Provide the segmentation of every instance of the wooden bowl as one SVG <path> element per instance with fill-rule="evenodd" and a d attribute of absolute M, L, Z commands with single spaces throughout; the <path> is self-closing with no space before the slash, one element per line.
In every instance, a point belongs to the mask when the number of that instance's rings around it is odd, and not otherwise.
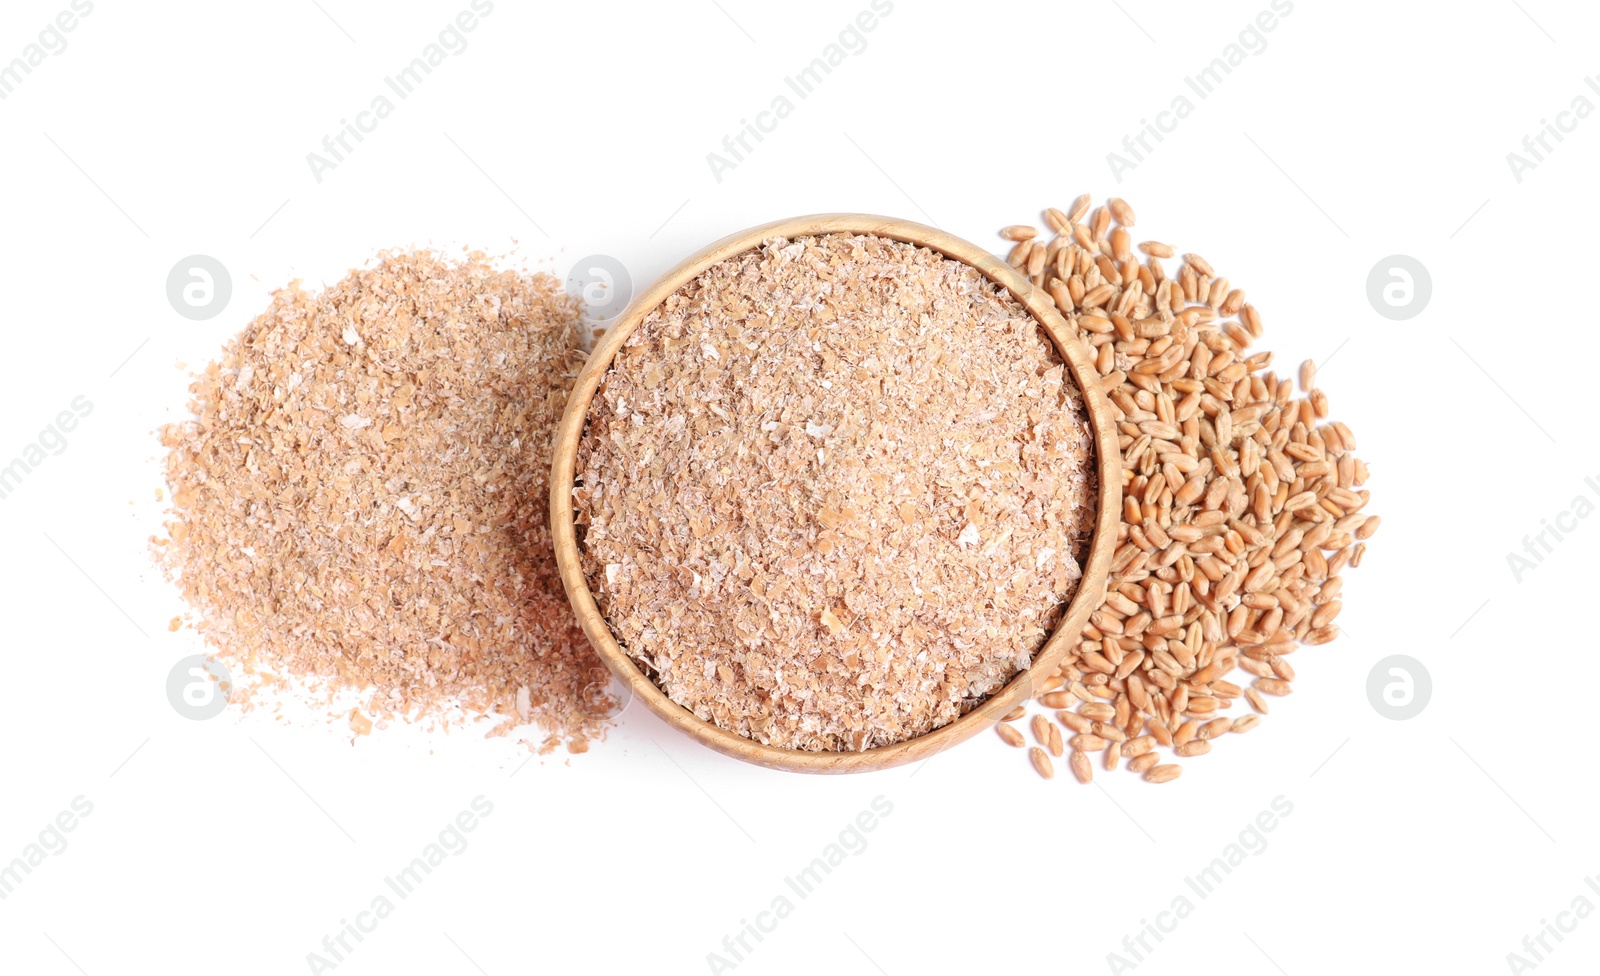
<path fill-rule="evenodd" d="M 555 553 L 563 584 L 577 617 L 600 658 L 638 700 L 676 729 L 725 755 L 774 769 L 816 773 L 843 773 L 883 769 L 930 757 L 988 728 L 1031 694 L 1035 683 L 1055 673 L 1065 653 L 1103 599 L 1118 530 L 1121 506 L 1121 456 L 1110 403 L 1080 342 L 1046 295 L 1003 261 L 982 248 L 944 232 L 914 222 L 862 214 L 819 214 L 776 221 L 733 234 L 688 257 L 635 299 L 613 323 L 588 358 L 567 403 L 555 439 L 550 502 Z M 701 719 L 673 701 L 625 653 L 610 630 L 584 575 L 574 521 L 573 494 L 577 453 L 591 402 L 601 381 L 626 339 L 662 301 L 714 264 L 757 247 L 769 238 L 820 235 L 834 233 L 870 234 L 924 247 L 971 266 L 1010 292 L 1033 314 L 1055 345 L 1082 394 L 1097 450 L 1098 507 L 1092 542 L 1079 585 L 1059 626 L 1036 654 L 1032 666 L 967 714 L 927 734 L 894 744 L 857 752 L 812 752 L 764 745 Z"/>

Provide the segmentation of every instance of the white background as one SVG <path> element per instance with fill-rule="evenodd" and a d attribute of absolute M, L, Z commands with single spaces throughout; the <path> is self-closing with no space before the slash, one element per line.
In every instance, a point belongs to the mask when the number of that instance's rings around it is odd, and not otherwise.
<path fill-rule="evenodd" d="M 1204 101 L 1183 85 L 1266 7 L 1267 2 L 894 3 L 867 42 L 803 102 L 782 85 L 866 8 L 866 1 L 525 4 L 503 0 L 450 59 L 319 184 L 304 159 L 468 2 L 96 3 L 56 54 L 0 102 L 0 257 L 6 284 L 0 462 L 11 459 L 80 394 L 95 410 L 0 507 L 4 690 L 0 719 L 0 862 L 16 856 L 77 795 L 94 804 L 69 841 L 0 903 L 0 968 L 9 973 L 292 973 L 477 795 L 494 803 L 462 854 L 443 865 L 334 970 L 338 973 L 712 972 L 706 956 L 783 892 L 797 905 L 736 973 L 1104 972 L 1124 937 L 1185 893 L 1196 906 L 1137 973 L 1506 973 L 1508 953 L 1583 893 L 1600 860 L 1591 825 L 1596 519 L 1588 520 L 1518 584 L 1505 557 L 1600 478 L 1592 403 L 1596 352 L 1591 278 L 1600 120 L 1587 119 L 1518 183 L 1505 156 L 1586 89 L 1600 13 L 1576 2 L 1492 0 L 1455 5 L 1297 0 L 1254 54 Z M 534 760 L 514 741 L 402 731 L 355 741 L 340 722 L 180 718 L 162 692 L 168 668 L 197 646 L 164 626 L 182 607 L 144 554 L 160 519 L 157 426 L 183 415 L 188 369 L 198 369 L 292 277 L 319 287 L 388 245 L 469 245 L 519 253 L 562 276 L 584 254 L 617 256 L 641 287 L 694 248 L 742 227 L 796 213 L 851 209 L 921 220 L 998 249 L 995 229 L 1087 192 L 1124 195 L 1139 212 L 1138 232 L 1205 255 L 1261 308 L 1280 370 L 1315 356 L 1336 414 L 1358 433 L 1384 528 L 1346 586 L 1343 639 L 1296 654 L 1297 690 L 1251 735 L 1230 737 L 1168 787 L 1103 772 L 1092 787 L 1040 779 L 992 734 L 917 767 L 841 778 L 807 778 L 748 767 L 695 746 L 637 707 L 588 755 Z M 169 269 L 196 252 L 228 266 L 235 292 L 223 315 L 198 324 L 175 315 L 163 292 Z M 1394 652 L 1421 659 L 1434 680 L 1431 705 L 1405 723 L 1379 717 L 1364 692 L 1372 665 Z M 1368 271 L 1397 252 L 1432 271 L 1432 303 L 1409 322 L 1380 318 L 1365 297 Z M 1279 795 L 1294 804 L 1261 851 L 1203 901 L 1183 885 Z M 880 795 L 894 810 L 808 899 L 783 886 Z M 1181 93 L 1195 112 L 1118 184 L 1105 155 Z M 785 92 L 795 111 L 718 183 L 705 154 Z M 0 11 L 0 62 L 19 55 L 67 0 L 9 0 Z M 1592 974 L 1600 957 L 1600 918 L 1585 918 L 1536 972 Z"/>

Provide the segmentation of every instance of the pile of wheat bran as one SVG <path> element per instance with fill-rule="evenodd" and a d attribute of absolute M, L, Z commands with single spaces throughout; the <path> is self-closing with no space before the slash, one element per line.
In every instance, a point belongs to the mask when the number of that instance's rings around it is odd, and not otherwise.
<path fill-rule="evenodd" d="M 257 687 L 285 688 L 287 679 L 366 694 L 367 708 L 381 718 L 489 713 L 499 732 L 532 721 L 548 735 L 542 747 L 583 751 L 612 707 L 605 672 L 573 619 L 554 566 L 546 505 L 552 434 L 581 359 L 578 306 L 551 276 L 498 270 L 476 251 L 458 260 L 422 251 L 388 253 L 318 294 L 289 285 L 191 385 L 193 419 L 162 429 L 172 506 L 167 538 L 152 540 L 157 557 L 200 619 L 198 626 L 238 679 L 255 675 Z"/>

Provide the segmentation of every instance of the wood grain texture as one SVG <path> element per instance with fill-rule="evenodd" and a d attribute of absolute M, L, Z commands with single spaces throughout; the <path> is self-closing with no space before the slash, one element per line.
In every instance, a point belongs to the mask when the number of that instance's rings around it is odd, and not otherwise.
<path fill-rule="evenodd" d="M 1030 697 L 1035 682 L 1054 674 L 1066 652 L 1103 599 L 1120 520 L 1122 475 L 1121 456 L 1110 404 L 1076 336 L 1049 299 L 1000 258 L 960 238 L 914 222 L 863 214 L 819 214 L 776 221 L 730 235 L 685 259 L 637 297 L 613 323 L 589 357 L 567 402 L 557 433 L 550 484 L 550 516 L 558 569 L 576 616 L 600 658 L 638 700 L 674 728 L 725 755 L 773 769 L 815 773 L 842 773 L 878 770 L 929 758 L 993 725 L 1011 708 Z M 1036 655 L 1033 665 L 975 709 L 951 723 L 915 739 L 859 752 L 809 752 L 766 746 L 700 719 L 668 698 L 617 644 L 590 590 L 582 568 L 572 502 L 577 452 L 591 402 L 600 382 L 625 340 L 664 299 L 714 264 L 759 246 L 765 239 L 832 233 L 870 234 L 925 247 L 973 267 L 1023 302 L 1049 335 L 1079 387 L 1094 435 L 1099 492 L 1094 535 L 1079 586 L 1059 626 Z"/>

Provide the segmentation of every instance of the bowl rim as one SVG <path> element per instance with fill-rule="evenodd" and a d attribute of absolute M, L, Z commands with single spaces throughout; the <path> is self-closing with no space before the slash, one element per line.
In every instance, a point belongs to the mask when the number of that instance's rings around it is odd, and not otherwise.
<path fill-rule="evenodd" d="M 1122 464 L 1112 405 L 1080 340 L 1048 297 L 1002 259 L 980 247 L 944 231 L 902 219 L 860 213 L 822 213 L 772 221 L 731 234 L 689 255 L 637 296 L 609 326 L 590 353 L 568 397 L 554 443 L 550 487 L 550 520 L 558 571 L 574 613 L 598 656 L 634 697 L 666 723 L 719 753 L 772 769 L 818 773 L 843 773 L 885 769 L 930 757 L 981 732 L 1032 695 L 1035 682 L 1055 673 L 1067 650 L 1104 597 L 1121 516 Z M 702 719 L 669 698 L 617 643 L 589 587 L 577 542 L 573 500 L 577 452 L 594 395 L 622 345 L 652 311 L 677 290 L 711 266 L 777 237 L 791 238 L 841 233 L 875 235 L 927 248 L 968 265 L 1011 293 L 1037 320 L 1063 359 L 1082 395 L 1095 446 L 1098 485 L 1095 527 L 1079 584 L 1058 626 L 1034 656 L 1033 662 L 980 705 L 946 725 L 912 739 L 857 752 L 813 752 L 765 745 Z"/>

